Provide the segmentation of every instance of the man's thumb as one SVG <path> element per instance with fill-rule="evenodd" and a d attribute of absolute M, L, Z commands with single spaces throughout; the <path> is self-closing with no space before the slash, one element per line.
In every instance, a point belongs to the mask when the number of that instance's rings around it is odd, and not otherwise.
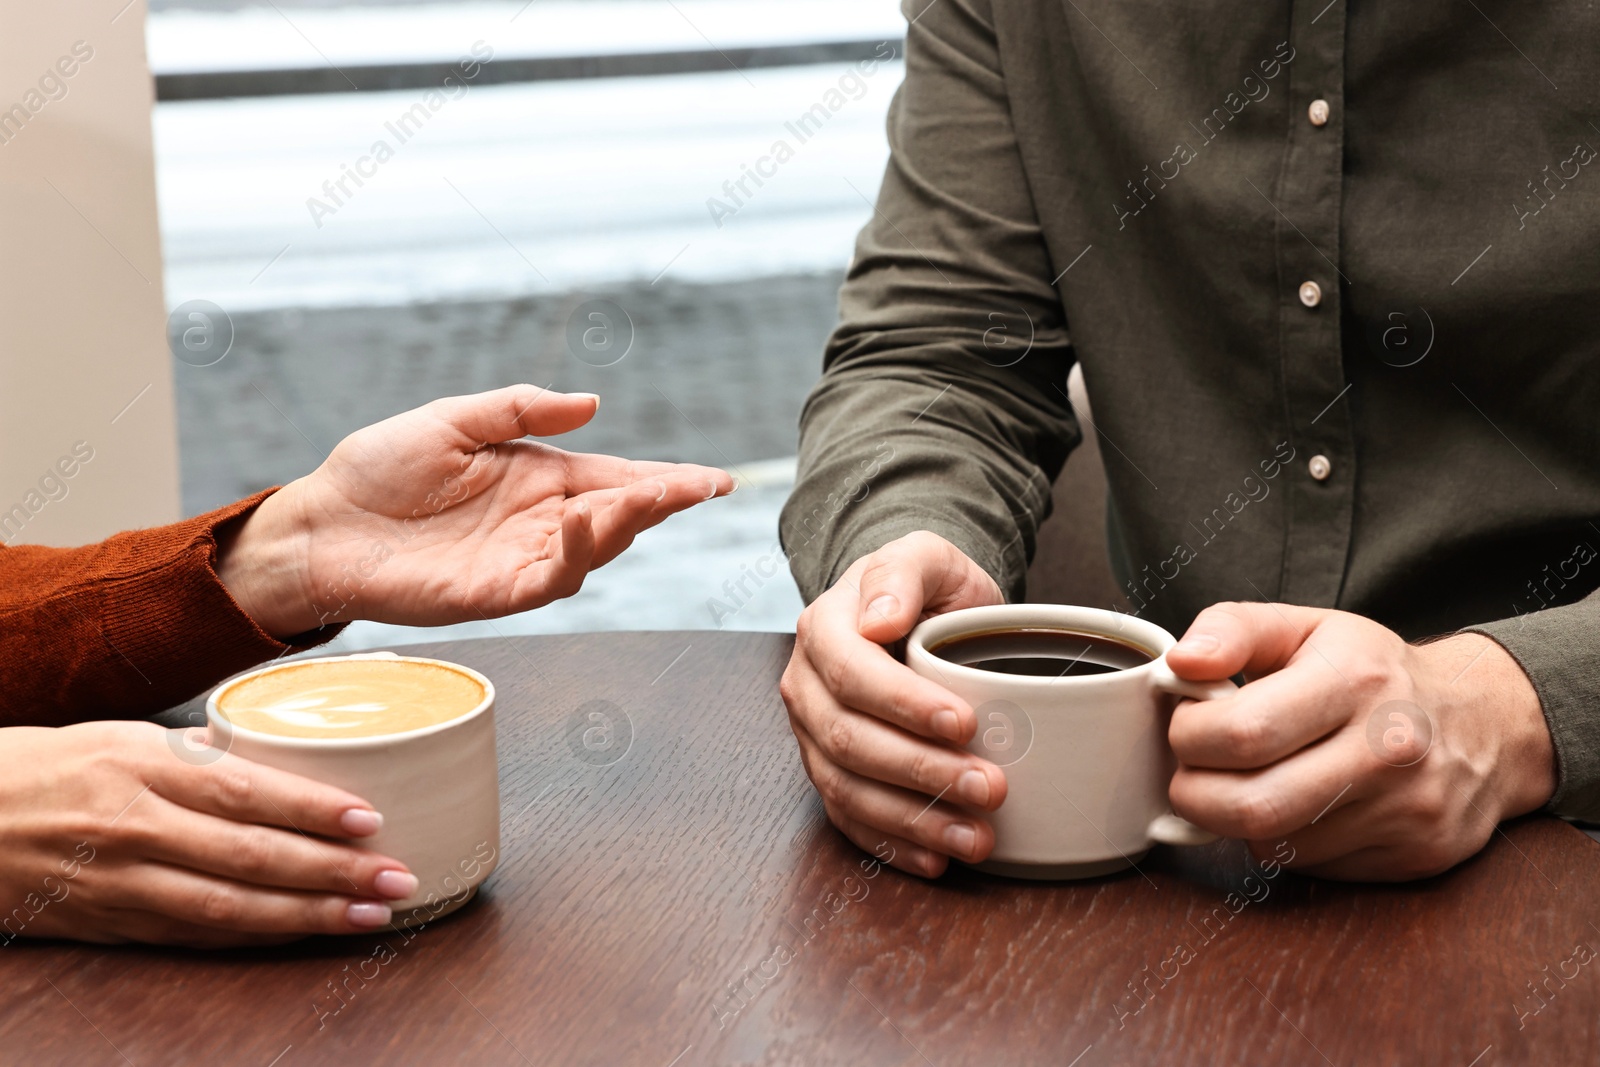
<path fill-rule="evenodd" d="M 891 544 L 872 554 L 860 579 L 858 632 L 869 641 L 887 645 L 905 638 L 920 620 L 926 598 L 923 561 L 900 544 Z"/>

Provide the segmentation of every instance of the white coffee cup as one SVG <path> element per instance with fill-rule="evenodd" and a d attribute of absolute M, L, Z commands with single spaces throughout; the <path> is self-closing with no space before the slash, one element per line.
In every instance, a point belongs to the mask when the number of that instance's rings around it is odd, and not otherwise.
<path fill-rule="evenodd" d="M 1117 612 L 1081 607 L 1021 604 L 966 608 L 924 620 L 910 635 L 905 656 L 911 669 L 965 699 L 978 713 L 978 730 L 967 750 L 1001 765 L 1007 778 L 1007 798 L 997 811 L 985 815 L 995 832 L 995 848 L 978 869 L 1020 878 L 1065 879 L 1105 875 L 1135 864 L 1154 844 L 1193 845 L 1213 842 L 1217 837 L 1173 814 L 1167 792 L 1176 764 L 1166 736 L 1175 698 L 1212 699 L 1238 691 L 1232 682 L 1195 683 L 1176 677 L 1164 659 L 1176 639 L 1158 625 Z M 1079 633 L 1132 647 L 1150 658 L 1139 666 L 1097 674 L 1048 677 L 1003 673 L 949 662 L 928 650 L 961 637 L 1012 629 L 1049 629 Z"/>
<path fill-rule="evenodd" d="M 345 842 L 401 860 L 420 882 L 414 896 L 391 903 L 396 926 L 422 926 L 465 905 L 498 863 L 500 815 L 494 714 L 495 690 L 488 678 L 459 664 L 383 652 L 287 661 L 241 675 L 219 686 L 206 701 L 210 747 L 347 790 L 369 802 L 384 818 L 378 834 Z M 240 727 L 219 713 L 219 704 L 230 688 L 258 675 L 312 663 L 363 659 L 382 659 L 432 664 L 466 674 L 482 685 L 485 697 L 472 711 L 444 722 L 396 733 L 344 738 L 283 736 Z"/>

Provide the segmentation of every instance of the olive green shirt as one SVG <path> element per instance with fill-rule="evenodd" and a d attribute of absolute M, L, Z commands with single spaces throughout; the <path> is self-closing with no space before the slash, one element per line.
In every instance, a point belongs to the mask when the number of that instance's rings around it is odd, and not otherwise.
<path fill-rule="evenodd" d="M 1422 0 L 1398 6 L 1323 0 L 1238 5 L 1069 0 L 907 0 L 906 77 L 888 117 L 891 161 L 841 294 L 841 321 L 803 415 L 799 484 L 783 515 L 782 538 L 804 595 L 814 598 L 856 558 L 914 529 L 948 537 L 1017 597 L 1062 463 L 1085 431 L 1101 435 L 1114 568 L 1128 596 L 1117 605 L 1180 632 L 1201 608 L 1221 600 L 1271 600 L 1357 611 L 1412 639 L 1472 627 L 1503 643 L 1535 682 L 1560 762 L 1554 811 L 1600 818 L 1600 542 L 1600 91 L 1600 21 L 1587 5 Z M 1066 376 L 1081 362 L 1096 425 L 1080 427 L 1065 399 Z"/>

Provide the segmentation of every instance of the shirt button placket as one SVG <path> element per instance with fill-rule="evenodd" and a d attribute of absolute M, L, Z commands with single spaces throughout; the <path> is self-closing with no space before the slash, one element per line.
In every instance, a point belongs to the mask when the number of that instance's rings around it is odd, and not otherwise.
<path fill-rule="evenodd" d="M 1342 589 L 1353 516 L 1355 471 L 1346 467 L 1355 455 L 1345 377 L 1340 307 L 1342 274 L 1340 263 L 1344 125 L 1339 107 L 1345 96 L 1345 43 L 1349 5 L 1328 6 L 1327 0 L 1295 0 L 1291 20 L 1294 57 L 1288 65 L 1290 109 L 1282 131 L 1288 145 L 1276 190 L 1278 258 L 1284 274 L 1278 300 L 1283 349 L 1281 374 L 1290 420 L 1287 431 L 1300 454 L 1303 474 L 1290 483 L 1282 580 L 1276 596 L 1293 603 L 1334 606 Z"/>

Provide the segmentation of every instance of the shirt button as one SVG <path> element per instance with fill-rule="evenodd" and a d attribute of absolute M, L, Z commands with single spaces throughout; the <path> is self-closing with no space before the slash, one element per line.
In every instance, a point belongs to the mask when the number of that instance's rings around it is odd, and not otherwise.
<path fill-rule="evenodd" d="M 1308 109 L 1308 117 L 1313 126 L 1320 127 L 1327 124 L 1330 113 L 1330 108 L 1327 101 L 1319 98 L 1311 102 Z"/>
<path fill-rule="evenodd" d="M 1308 471 L 1312 478 L 1320 482 L 1325 480 L 1331 475 L 1331 462 L 1326 456 L 1319 454 L 1312 457 L 1308 462 Z"/>
<path fill-rule="evenodd" d="M 1314 281 L 1305 281 L 1299 288 L 1299 297 L 1304 306 L 1308 308 L 1315 308 L 1320 304 L 1322 297 L 1322 291 L 1319 285 Z"/>

